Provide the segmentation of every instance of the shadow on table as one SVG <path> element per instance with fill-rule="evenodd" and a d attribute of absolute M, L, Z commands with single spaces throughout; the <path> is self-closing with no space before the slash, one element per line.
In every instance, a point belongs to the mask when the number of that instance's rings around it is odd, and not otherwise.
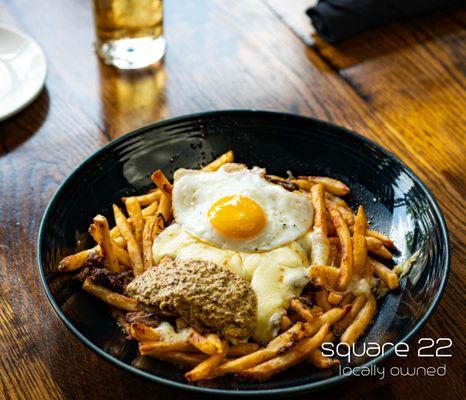
<path fill-rule="evenodd" d="M 28 106 L 17 114 L 2 122 L 0 122 L 0 157 L 9 153 L 20 146 L 34 135 L 42 125 L 49 111 L 49 96 L 47 88 L 45 86 L 44 88 L 37 98 Z"/>
<path fill-rule="evenodd" d="M 166 74 L 162 64 L 140 70 L 134 70 L 122 71 L 99 62 L 99 72 L 101 107 L 101 116 L 104 127 L 111 139 L 118 137 L 122 134 L 153 122 L 162 118 L 166 115 L 165 98 Z"/>
<path fill-rule="evenodd" d="M 314 43 L 313 47 L 323 58 L 337 69 L 345 69 L 360 63 L 393 53 L 400 53 L 415 46 L 421 46 L 430 41 L 447 42 L 453 40 L 461 40 L 463 29 L 461 21 L 466 17 L 466 10 L 461 7 L 454 7 L 445 10 L 395 23 L 359 34 L 336 45 L 328 43 L 314 33 L 312 37 Z"/>

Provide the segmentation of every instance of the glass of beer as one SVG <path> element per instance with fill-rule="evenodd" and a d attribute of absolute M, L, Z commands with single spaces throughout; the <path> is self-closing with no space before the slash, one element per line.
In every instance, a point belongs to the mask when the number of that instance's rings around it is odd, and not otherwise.
<path fill-rule="evenodd" d="M 143 68 L 153 64 L 162 59 L 165 53 L 166 44 L 163 35 L 163 0 L 94 0 L 94 15 L 97 39 L 95 45 L 98 56 L 107 64 L 122 69 L 134 69 Z"/>

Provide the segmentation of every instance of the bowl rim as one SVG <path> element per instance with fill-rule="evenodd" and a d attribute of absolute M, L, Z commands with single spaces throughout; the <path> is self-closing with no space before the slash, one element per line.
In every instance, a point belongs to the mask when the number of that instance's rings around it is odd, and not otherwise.
<path fill-rule="evenodd" d="M 399 342 L 408 342 L 430 318 L 444 293 L 450 269 L 451 254 L 450 249 L 449 236 L 445 220 L 440 208 L 431 191 L 413 171 L 401 160 L 391 152 L 367 137 L 338 125 L 307 116 L 290 113 L 252 109 L 226 109 L 188 114 L 158 121 L 127 133 L 109 142 L 88 156 L 68 175 L 55 192 L 46 208 L 40 223 L 37 244 L 37 261 L 40 280 L 47 298 L 58 317 L 65 325 L 84 345 L 107 361 L 129 372 L 154 382 L 197 393 L 237 396 L 287 395 L 320 390 L 342 382 L 354 376 L 352 375 L 339 375 L 317 381 L 284 388 L 247 390 L 243 389 L 236 390 L 196 386 L 167 379 L 150 373 L 127 364 L 106 352 L 96 345 L 77 329 L 62 311 L 51 292 L 47 282 L 42 261 L 43 243 L 45 234 L 44 227 L 51 210 L 70 181 L 98 156 L 113 147 L 149 129 L 154 129 L 188 120 L 221 116 L 232 116 L 244 114 L 253 116 L 278 117 L 289 119 L 300 120 L 307 123 L 311 122 L 323 128 L 335 130 L 374 147 L 388 158 L 400 164 L 403 168 L 419 186 L 430 203 L 439 222 L 441 240 L 444 245 L 445 255 L 441 280 L 433 301 L 420 320 Z M 385 360 L 394 353 L 395 345 L 386 352 L 360 366 L 369 367 Z"/>

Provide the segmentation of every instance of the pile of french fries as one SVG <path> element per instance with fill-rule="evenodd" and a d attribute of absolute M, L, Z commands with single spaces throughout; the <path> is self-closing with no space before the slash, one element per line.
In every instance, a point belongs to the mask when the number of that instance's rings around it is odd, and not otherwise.
<path fill-rule="evenodd" d="M 327 177 L 301 176 L 297 178 L 272 177 L 274 182 L 285 182 L 309 196 L 315 211 L 313 230 L 320 236 L 319 261 L 309 267 L 309 284 L 300 297 L 292 300 L 287 314 L 281 318 L 279 335 L 264 346 L 250 341 L 234 345 L 214 333 L 202 334 L 190 327 L 180 318 L 176 319 L 177 330 L 168 335 L 163 331 L 139 322 L 127 323 L 124 317 L 126 312 L 147 311 L 148 307 L 125 295 L 96 284 L 88 277 L 83 284 L 83 289 L 111 306 L 112 314 L 130 337 L 138 341 L 141 355 L 149 356 L 189 369 L 185 377 L 191 382 L 211 379 L 228 374 L 235 374 L 248 379 L 265 379 L 303 361 L 323 369 L 339 364 L 339 360 L 325 357 L 319 349 L 323 342 L 334 341 L 338 336 L 340 341 L 351 345 L 365 332 L 376 311 L 376 299 L 373 290 L 355 296 L 348 289 L 354 277 L 374 283 L 374 278 L 388 290 L 398 287 L 398 275 L 379 260 L 392 261 L 393 242 L 383 234 L 369 229 L 364 207 L 360 205 L 356 215 L 342 198 L 349 193 L 349 188 L 340 181 Z M 100 214 L 94 218 L 89 230 L 97 246 L 66 257 L 59 264 L 60 271 L 74 271 L 85 265 L 90 256 L 97 254 L 103 258 L 105 267 L 115 273 L 132 270 L 134 278 L 153 266 L 152 247 L 154 239 L 170 222 L 172 217 L 171 200 L 172 185 L 158 169 L 151 177 L 157 187 L 146 194 L 123 198 L 127 216 L 118 205 L 112 205 L 116 226 L 110 229 L 107 219 Z M 229 151 L 202 169 L 215 172 L 222 164 L 233 162 L 233 152 Z"/>

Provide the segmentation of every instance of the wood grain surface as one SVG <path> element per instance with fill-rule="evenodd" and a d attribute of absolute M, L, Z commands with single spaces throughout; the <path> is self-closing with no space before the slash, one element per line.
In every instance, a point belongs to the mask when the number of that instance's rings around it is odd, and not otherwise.
<path fill-rule="evenodd" d="M 0 23 L 19 28 L 34 37 L 44 49 L 49 69 L 45 88 L 36 101 L 23 111 L 0 125 L 0 399 L 191 399 L 192 395 L 140 379 L 105 362 L 82 345 L 55 316 L 40 286 L 36 263 L 36 240 L 40 219 L 48 202 L 60 183 L 82 160 L 111 139 L 140 126 L 162 118 L 212 109 L 249 108 L 294 112 L 337 123 L 373 139 L 393 152 L 418 174 L 433 192 L 445 215 L 450 233 L 452 253 L 451 271 L 447 288 L 439 307 L 417 337 L 450 337 L 453 341 L 453 357 L 448 359 L 390 359 L 384 365 L 410 367 L 447 364 L 448 372 L 445 377 L 359 378 L 319 394 L 319 398 L 464 399 L 464 345 L 465 219 L 464 214 L 466 151 L 465 10 L 457 8 L 399 23 L 360 35 L 336 47 L 325 43 L 306 29 L 302 13 L 307 1 L 285 2 L 270 0 L 209 0 L 165 1 L 165 27 L 168 49 L 163 67 L 132 73 L 119 72 L 103 65 L 96 59 L 92 46 L 94 35 L 90 0 L 0 0 Z"/>

